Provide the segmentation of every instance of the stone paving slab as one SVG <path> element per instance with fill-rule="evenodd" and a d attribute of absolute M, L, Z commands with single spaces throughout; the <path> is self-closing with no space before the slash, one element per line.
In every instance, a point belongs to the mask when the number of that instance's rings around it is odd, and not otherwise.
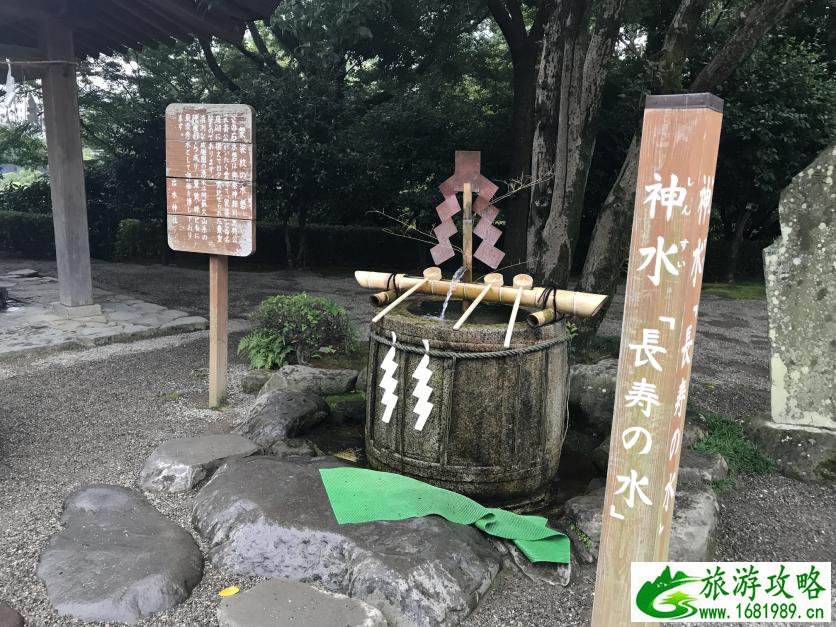
<path fill-rule="evenodd" d="M 26 354 L 76 349 L 179 333 L 207 329 L 209 324 L 206 318 L 141 300 L 131 296 L 94 289 L 94 300 L 101 308 L 101 314 L 74 318 L 67 318 L 54 312 L 50 303 L 58 301 L 58 281 L 52 277 L 31 276 L 21 271 L 11 271 L 0 277 L 0 282 L 10 284 L 8 309 L 0 311 L 0 360 Z"/>

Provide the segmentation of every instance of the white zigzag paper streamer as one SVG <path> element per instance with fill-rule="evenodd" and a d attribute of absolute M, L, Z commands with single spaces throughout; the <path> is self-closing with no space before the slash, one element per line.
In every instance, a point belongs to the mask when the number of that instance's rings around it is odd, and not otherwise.
<path fill-rule="evenodd" d="M 382 422 L 389 423 L 394 410 L 398 401 L 398 396 L 394 393 L 398 385 L 397 381 L 394 376 L 398 366 L 395 360 L 396 349 L 395 345 L 396 341 L 396 334 L 392 331 L 392 345 L 383 360 L 380 367 L 384 372 L 379 385 L 384 391 L 381 403 L 384 407 L 384 412 L 382 418 Z"/>
<path fill-rule="evenodd" d="M 413 412 L 419 416 L 413 428 L 421 432 L 432 410 L 433 404 L 428 402 L 433 390 L 428 383 L 434 373 L 427 367 L 430 359 L 429 354 L 425 354 L 422 358 L 415 370 L 412 377 L 418 381 L 412 394 L 418 400 L 415 404 Z M 429 341 L 423 340 L 424 347 L 427 352 L 429 351 Z"/>

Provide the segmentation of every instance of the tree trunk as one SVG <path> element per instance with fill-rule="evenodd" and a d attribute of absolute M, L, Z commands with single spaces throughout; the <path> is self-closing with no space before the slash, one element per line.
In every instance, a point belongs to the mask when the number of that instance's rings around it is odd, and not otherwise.
<path fill-rule="evenodd" d="M 592 3 L 577 1 L 559 4 L 550 21 L 544 39 L 535 105 L 535 134 L 533 142 L 532 176 L 539 179 L 551 171 L 554 177 L 532 189 L 528 228 L 528 257 L 530 266 L 538 280 L 562 287 L 567 285 L 572 263 L 572 256 L 579 231 L 587 176 L 593 152 L 596 133 L 595 129 L 607 67 L 621 23 L 624 0 L 609 0 L 603 3 L 591 29 Z"/>
<path fill-rule="evenodd" d="M 726 277 L 726 281 L 731 284 L 735 283 L 736 270 L 739 260 L 741 244 L 745 233 L 751 218 L 755 210 L 755 205 L 748 204 L 745 211 L 736 224 L 731 242 Z"/>
<path fill-rule="evenodd" d="M 513 94 L 512 127 L 513 140 L 511 157 L 509 185 L 526 183 L 531 171 L 532 141 L 534 130 L 534 104 L 538 46 L 528 46 L 527 52 L 513 60 Z M 503 246 L 506 256 L 503 261 L 503 266 L 509 266 L 510 275 L 525 271 L 527 224 L 530 193 L 527 188 L 517 192 L 506 200 L 502 208 L 506 223 L 503 239 Z"/>
<path fill-rule="evenodd" d="M 606 199 L 597 219 L 578 290 L 612 295 L 621 276 L 621 270 L 627 258 L 640 144 L 640 130 L 637 129 L 619 174 Z M 802 0 L 760 0 L 751 6 L 738 27 L 726 43 L 703 69 L 689 86 L 688 91 L 695 92 L 714 89 L 729 77 L 739 64 L 749 56 L 759 41 L 774 24 Z M 683 61 L 701 12 L 695 11 L 694 0 L 683 0 L 668 30 L 659 67 L 665 70 L 660 75 L 660 89 L 669 93 L 675 89 L 674 78 L 681 75 Z M 596 331 L 610 303 L 610 298 L 597 317 L 583 321 L 582 335 L 588 336 Z"/>

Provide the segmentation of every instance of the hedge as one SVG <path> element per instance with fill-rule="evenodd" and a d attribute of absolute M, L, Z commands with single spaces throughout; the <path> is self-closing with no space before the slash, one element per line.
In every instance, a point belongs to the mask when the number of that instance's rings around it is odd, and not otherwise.
<path fill-rule="evenodd" d="M 315 225 L 306 227 L 308 264 L 312 266 L 350 266 L 374 268 L 412 268 L 427 262 L 427 247 L 416 242 L 385 233 L 382 228 L 347 225 Z M 114 229 L 90 229 L 92 254 L 100 258 L 113 259 L 160 259 L 166 251 L 164 224 L 162 220 L 150 224 L 137 219 L 128 218 L 120 220 Z M 54 256 L 54 234 L 51 214 L 10 211 L 0 211 L 0 251 L 19 254 L 33 258 Z M 254 262 L 282 266 L 286 266 L 287 258 L 284 228 L 279 224 L 257 223 L 257 252 L 249 259 Z M 300 228 L 287 226 L 294 254 L 298 250 L 300 239 Z M 169 257 L 176 257 L 176 253 L 169 253 Z"/>
<path fill-rule="evenodd" d="M 308 252 L 307 264 L 316 267 L 335 266 L 378 269 L 408 269 L 430 265 L 428 245 L 393 235 L 378 227 L 346 225 L 327 225 L 313 224 L 305 228 Z M 111 227 L 103 220 L 91 225 L 91 251 L 94 256 L 107 259 L 149 259 L 176 258 L 178 254 L 167 252 L 163 220 L 151 223 L 126 217 Z M 49 257 L 54 255 L 54 236 L 51 214 L 10 211 L 0 211 L 0 250 L 32 257 Z M 283 267 L 287 262 L 285 227 L 270 223 L 257 223 L 256 251 L 249 261 Z M 705 281 L 725 281 L 731 244 L 724 240 L 711 240 L 708 245 L 705 264 Z M 762 250 L 770 242 L 758 241 L 743 241 L 736 274 L 741 278 L 763 278 Z M 288 234 L 294 253 L 299 250 L 300 228 L 287 226 Z"/>
<path fill-rule="evenodd" d="M 35 258 L 54 256 L 54 228 L 51 214 L 16 212 L 18 211 L 0 211 L 0 250 Z"/>

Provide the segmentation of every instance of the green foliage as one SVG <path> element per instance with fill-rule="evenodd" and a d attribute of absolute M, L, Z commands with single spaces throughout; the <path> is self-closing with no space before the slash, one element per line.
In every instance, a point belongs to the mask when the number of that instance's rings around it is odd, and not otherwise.
<path fill-rule="evenodd" d="M 733 487 L 735 477 L 742 475 L 762 475 L 769 474 L 773 469 L 773 462 L 760 451 L 752 440 L 748 438 L 740 424 L 727 417 L 714 414 L 705 414 L 708 435 L 703 439 L 695 444 L 692 449 L 703 452 L 717 453 L 723 456 L 729 466 L 729 477 L 725 480 L 718 482 L 716 487 L 719 492 L 727 491 Z"/>
<path fill-rule="evenodd" d="M 163 241 L 160 235 L 163 228 L 161 219 L 150 224 L 145 221 L 134 218 L 125 218 L 120 221 L 117 228 L 113 256 L 117 259 L 136 259 L 160 253 L 160 249 Z"/>
<path fill-rule="evenodd" d="M 19 212 L 0 211 L 0 249 L 13 252 L 32 257 L 47 257 L 54 253 L 54 229 L 51 215 Z"/>
<path fill-rule="evenodd" d="M 39 131 L 32 125 L 28 123 L 18 124 L 13 123 L 5 125 L 0 125 L 0 163 L 7 164 L 13 164 L 28 168 L 38 168 L 46 165 L 47 161 L 46 146 Z"/>
<path fill-rule="evenodd" d="M 330 299 L 309 297 L 305 294 L 291 295 L 277 295 L 262 301 L 252 317 L 257 327 L 240 341 L 238 352 L 247 354 L 252 368 L 269 368 L 282 366 L 293 358 L 298 363 L 306 363 L 315 353 L 339 351 L 347 353 L 353 349 L 354 333 L 346 310 Z"/>
<path fill-rule="evenodd" d="M 711 294 L 725 298 L 730 299 L 766 300 L 765 287 L 764 282 L 755 282 L 748 281 L 744 282 L 737 282 L 733 284 L 725 283 L 704 283 L 702 289 L 703 293 Z"/>

